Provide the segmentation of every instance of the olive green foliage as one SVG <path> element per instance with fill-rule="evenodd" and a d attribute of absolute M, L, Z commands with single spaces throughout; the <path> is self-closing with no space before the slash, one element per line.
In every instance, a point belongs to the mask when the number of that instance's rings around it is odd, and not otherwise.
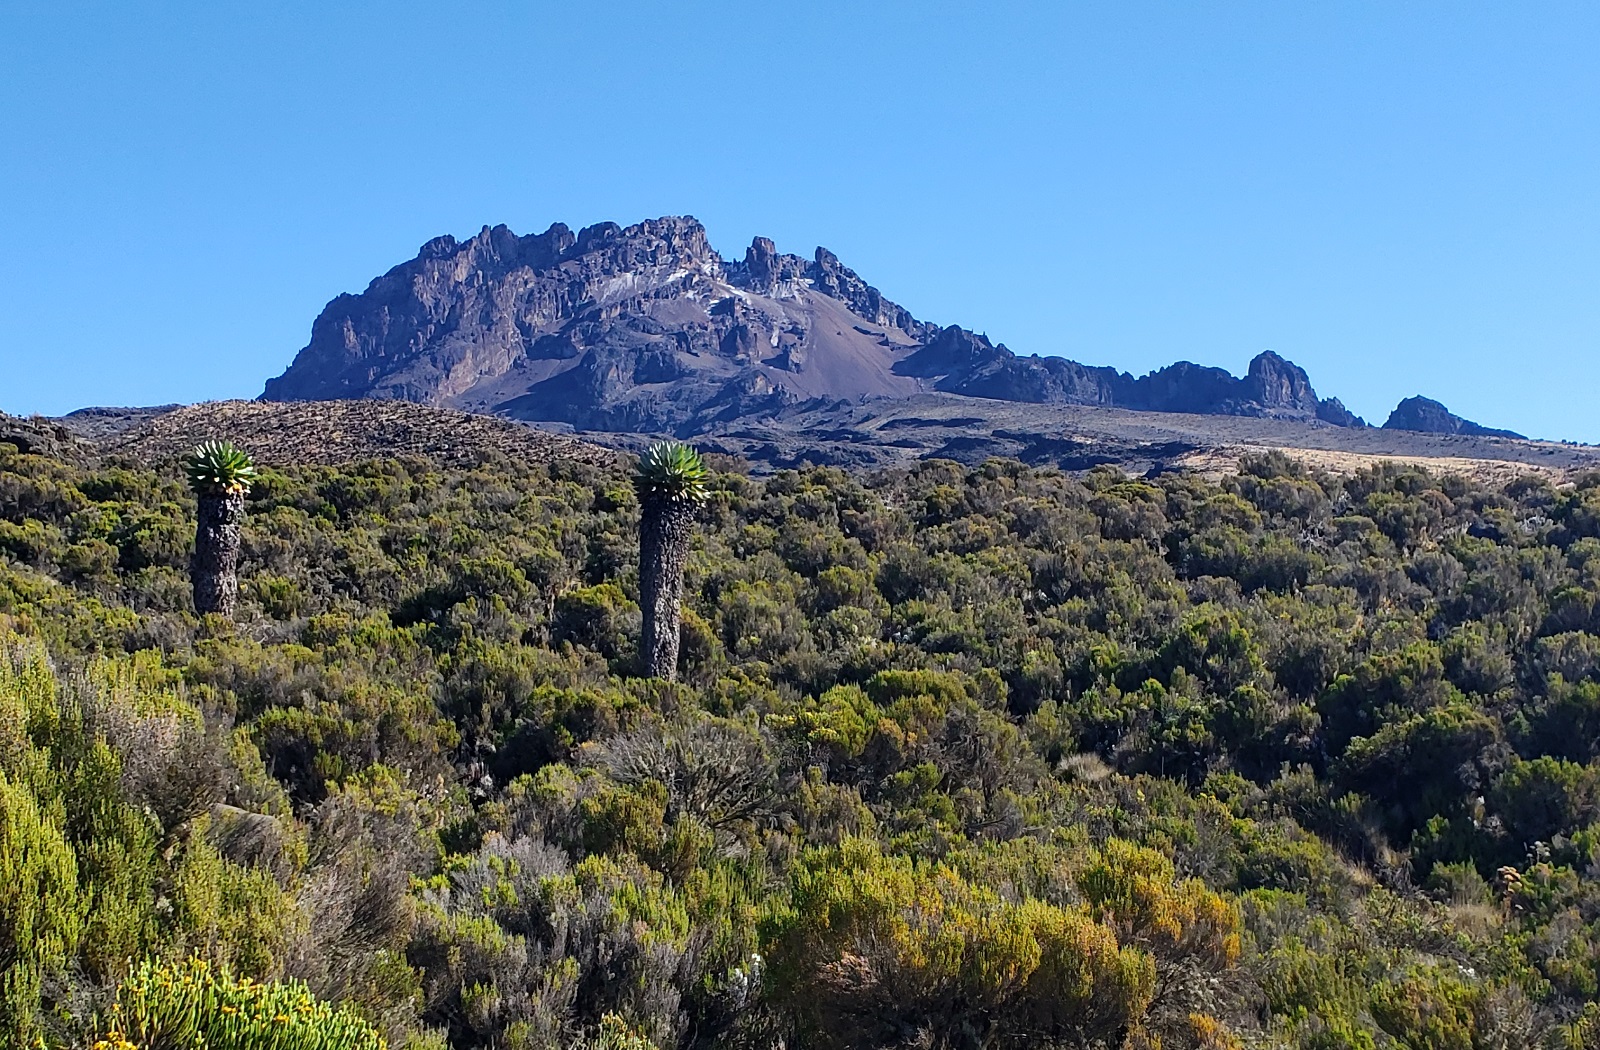
<path fill-rule="evenodd" d="M 218 494 L 232 492 L 247 492 L 257 477 L 257 472 L 250 455 L 227 441 L 214 440 L 201 443 L 183 458 L 183 468 L 191 489 L 198 494 Z"/>
<path fill-rule="evenodd" d="M 109 1034 L 119 990 L 138 974 L 233 973 L 329 1017 L 358 1018 L 393 1048 L 1019 1047 L 1316 1048 L 1590 1047 L 1600 1039 L 1600 477 L 1559 488 L 1534 477 L 1496 488 L 1392 465 L 1345 478 L 1314 474 L 1271 454 L 1224 481 L 932 462 L 865 478 L 828 468 L 758 478 L 672 468 L 703 496 L 687 546 L 679 681 L 634 678 L 641 625 L 637 498 L 627 470 L 488 459 L 460 468 L 407 459 L 258 473 L 244 502 L 236 627 L 195 617 L 184 583 L 196 503 L 179 464 L 70 464 L 0 449 L 0 885 L 29 887 L 0 901 L 0 1044 L 84 1047 Z"/>
<path fill-rule="evenodd" d="M 225 967 L 219 969 L 198 958 L 176 965 L 147 961 L 136 967 L 119 989 L 104 1038 L 96 1042 L 94 1050 L 143 1050 L 160 1047 L 204 1047 L 208 1050 L 383 1050 L 383 1040 L 371 1025 L 312 996 L 302 983 L 259 983 L 234 977 Z"/>
<path fill-rule="evenodd" d="M 19 785 L 10 784 L 0 772 L 0 885 L 6 888 L 0 896 L 0 1002 L 0 1032 L 14 1045 L 19 1045 L 36 1031 L 35 1005 L 42 996 L 44 979 L 61 975 L 82 934 L 83 911 L 74 856 L 56 825 L 41 816 L 36 799 Z"/>
<path fill-rule="evenodd" d="M 635 489 L 641 501 L 652 498 L 689 502 L 700 502 L 707 498 L 709 472 L 698 452 L 684 443 L 668 440 L 651 444 L 641 456 L 633 480 Z"/>
<path fill-rule="evenodd" d="M 202 714 L 177 696 L 171 675 L 152 654 L 92 662 L 72 679 L 60 680 L 40 647 L 0 628 L 0 878 L 22 892 L 0 895 L 0 1023 L 14 1045 L 81 1027 L 94 1003 L 124 975 L 130 959 L 154 950 L 271 972 L 291 944 L 292 900 L 268 871 L 224 858 L 210 837 L 210 808 L 222 805 L 230 777 L 263 776 L 253 755 L 242 753 L 247 769 L 234 769 L 225 738 L 207 732 Z"/>
<path fill-rule="evenodd" d="M 1127 1030 L 1149 1007 L 1157 978 L 1151 957 L 1130 946 L 1120 946 L 1115 930 L 1094 920 L 1086 907 L 1063 907 L 974 884 L 950 865 L 882 855 L 874 843 L 853 839 L 805 857 L 795 871 L 791 906 L 771 923 L 773 990 L 800 1006 L 810 1045 L 869 1047 L 900 1044 L 927 1027 L 950 1033 L 972 1029 L 983 1045 L 1020 1047 L 1105 1039 Z"/>

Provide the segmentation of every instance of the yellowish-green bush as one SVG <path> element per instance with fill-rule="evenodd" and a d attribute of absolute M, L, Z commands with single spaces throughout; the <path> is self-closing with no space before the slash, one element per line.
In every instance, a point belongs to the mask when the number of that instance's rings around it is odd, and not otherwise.
<path fill-rule="evenodd" d="M 609 1013 L 604 1015 L 593 1033 L 574 1044 L 573 1050 L 656 1050 L 655 1045 L 646 1037 L 628 1025 L 619 1015 Z"/>
<path fill-rule="evenodd" d="M 1487 988 L 1483 982 L 1464 980 L 1460 973 L 1453 974 L 1438 970 L 1418 970 L 1396 981 L 1385 982 L 1375 989 L 1372 1004 L 1374 1017 L 1384 1031 L 1409 1046 L 1425 1047 L 1429 1050 L 1479 1050 L 1478 1036 L 1486 1026 Z"/>
<path fill-rule="evenodd" d="M 38 1035 L 44 979 L 61 975 L 73 957 L 82 933 L 86 903 L 80 894 L 76 859 L 60 830 L 57 817 L 42 812 L 27 787 L 11 782 L 0 769 L 0 1044 L 22 1047 Z"/>
<path fill-rule="evenodd" d="M 172 1048 L 219 1050 L 384 1050 L 384 1041 L 368 1022 L 318 999 L 299 983 L 258 983 L 196 958 L 174 964 L 148 960 L 138 966 L 122 985 L 95 1050 L 166 1050 Z"/>
<path fill-rule="evenodd" d="M 170 673 L 153 653 L 94 660 L 70 679 L 57 675 L 40 644 L 0 631 L 0 886 L 20 888 L 18 893 L 0 892 L 0 998 L 6 1032 L 16 1038 L 38 1030 L 41 1019 L 69 1030 L 94 992 L 73 991 L 76 982 L 111 988 L 125 976 L 130 961 L 157 951 L 191 953 L 259 975 L 275 971 L 284 942 L 294 927 L 292 898 L 267 870 L 249 868 L 223 857 L 208 837 L 209 818 L 193 814 L 212 803 L 212 777 L 221 771 L 226 740 L 205 738 L 201 713 L 176 695 Z"/>
<path fill-rule="evenodd" d="M 1155 991 L 1155 969 L 1148 955 L 1119 945 L 1115 934 L 1084 911 L 1050 905 L 1038 900 L 1009 901 L 990 888 L 969 883 L 951 868 L 883 854 L 874 843 L 850 839 L 837 848 L 809 853 L 795 871 L 790 907 L 767 923 L 771 980 L 778 1003 L 798 1017 L 818 1046 L 872 1046 L 923 1026 L 941 1039 L 969 1024 L 988 1025 L 988 1045 L 1023 1046 L 1067 1039 L 1092 1040 L 1125 1030 L 1141 1016 Z"/>
<path fill-rule="evenodd" d="M 1145 948 L 1163 960 L 1182 958 L 1196 960 L 1212 970 L 1226 969 L 1239 959 L 1240 947 L 1240 922 L 1237 908 L 1206 887 L 1199 879 L 1178 879 L 1172 860 L 1151 849 L 1115 839 L 1109 841 L 1077 876 L 1077 883 L 1097 918 L 1117 929 L 1124 942 Z"/>

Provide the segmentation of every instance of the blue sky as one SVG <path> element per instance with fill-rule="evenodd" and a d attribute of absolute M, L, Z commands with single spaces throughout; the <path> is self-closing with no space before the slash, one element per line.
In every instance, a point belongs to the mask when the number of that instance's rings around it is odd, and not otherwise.
<path fill-rule="evenodd" d="M 1269 347 L 1307 367 L 1317 388 L 1378 423 L 1401 397 L 1425 392 L 1473 419 L 1542 436 L 1600 440 L 1600 62 L 1600 5 L 1576 3 L 866 3 L 457 3 L 89 4 L 11 0 L 0 6 L 0 405 L 11 413 L 250 396 L 288 364 L 323 304 L 410 257 L 427 238 L 503 222 L 520 232 L 688 212 L 702 219 L 725 257 L 760 233 L 799 253 L 821 244 L 920 317 L 977 328 L 1021 353 L 1059 354 L 1140 373 L 1183 358 L 1238 371 Z"/>

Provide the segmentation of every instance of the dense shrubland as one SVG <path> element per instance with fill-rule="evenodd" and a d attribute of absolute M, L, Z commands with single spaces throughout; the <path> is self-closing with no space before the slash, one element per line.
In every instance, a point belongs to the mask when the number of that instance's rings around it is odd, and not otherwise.
<path fill-rule="evenodd" d="M 1462 1048 L 1600 1045 L 1600 477 L 1561 490 L 1534 478 L 1495 491 L 1398 467 L 1335 480 L 1269 455 L 1220 485 L 1177 473 L 1153 480 L 938 462 L 865 480 L 832 470 L 712 478 L 688 559 L 678 682 L 639 678 L 638 502 L 625 471 L 494 459 L 467 471 L 402 460 L 260 473 L 245 508 L 237 622 L 194 615 L 187 575 L 195 506 L 176 464 L 75 466 L 0 449 L 0 1045 L 140 1045 L 125 1017 L 203 1014 L 169 984 L 200 973 L 207 1003 L 295 1003 L 319 1017 L 313 1037 L 237 1045 L 444 1048 L 879 1047 Z"/>

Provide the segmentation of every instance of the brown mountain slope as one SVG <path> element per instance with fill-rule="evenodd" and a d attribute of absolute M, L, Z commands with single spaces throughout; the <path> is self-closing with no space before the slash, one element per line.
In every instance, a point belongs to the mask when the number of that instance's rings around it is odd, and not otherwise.
<path fill-rule="evenodd" d="M 1078 406 L 992 403 L 984 417 L 970 415 L 973 399 L 933 393 L 904 400 L 790 409 L 768 420 L 736 420 L 717 427 L 694 442 L 703 449 L 746 459 L 758 470 L 824 463 L 868 469 L 942 457 L 973 463 L 995 455 L 1078 470 L 1109 463 L 1136 473 L 1177 468 L 1216 474 L 1232 472 L 1244 456 L 1276 448 L 1319 469 L 1342 474 L 1388 462 L 1404 462 L 1496 482 L 1531 471 L 1559 481 L 1600 467 L 1600 448 L 1499 438 L 1346 428 L 1288 420 L 1146 412 Z M 309 403 L 220 402 L 150 410 L 98 410 L 57 421 L 0 417 L 0 440 L 35 450 L 73 448 L 80 457 L 106 453 L 146 460 L 176 457 L 206 438 L 227 437 L 248 448 L 266 465 L 331 464 L 392 455 L 413 455 L 449 461 L 473 461 L 489 451 L 517 458 L 542 457 L 597 464 L 614 460 L 621 450 L 636 450 L 649 439 L 635 434 L 593 433 L 573 438 L 496 418 L 393 401 L 359 400 Z M 85 417 L 94 421 L 93 441 L 71 431 Z"/>
<path fill-rule="evenodd" d="M 519 238 L 501 226 L 463 242 L 443 237 L 425 245 L 417 258 L 376 280 L 361 296 L 340 296 L 317 318 L 311 341 L 283 376 L 267 383 L 266 400 L 305 400 L 332 397 L 401 399 L 614 432 L 679 430 L 709 418 L 769 410 L 811 398 L 901 397 L 917 393 L 926 385 L 918 378 L 896 374 L 893 367 L 932 332 L 820 251 L 812 263 L 772 252 L 770 242 L 756 241 L 741 264 L 724 264 L 693 219 L 663 218 L 623 229 L 607 223 L 575 233 L 558 224 L 542 235 Z"/>
<path fill-rule="evenodd" d="M 101 451 L 147 460 L 179 456 L 203 440 L 225 437 L 249 451 L 264 465 L 333 464 L 374 457 L 412 455 L 450 462 L 475 460 L 488 450 L 516 458 L 546 458 L 600 464 L 615 460 L 615 451 L 568 436 L 545 432 L 500 419 L 396 402 L 358 400 L 284 404 L 241 401 L 208 402 L 176 409 L 139 422 L 133 428 L 103 439 Z"/>
<path fill-rule="evenodd" d="M 1132 410 L 1094 406 L 1012 403 L 930 394 L 900 401 L 879 401 L 850 406 L 796 407 L 764 420 L 732 420 L 695 439 L 702 448 L 781 468 L 808 463 L 870 468 L 941 456 L 974 463 L 995 455 L 1078 470 L 1111 463 L 1134 473 L 1186 467 L 1214 474 L 1234 470 L 1240 457 L 1273 448 L 1333 473 L 1347 473 L 1386 462 L 1417 463 L 1435 470 L 1497 480 L 1532 471 L 1560 480 L 1600 468 L 1600 447 L 1489 436 L 1422 433 L 1391 429 L 1340 427 L 1314 421 Z"/>

